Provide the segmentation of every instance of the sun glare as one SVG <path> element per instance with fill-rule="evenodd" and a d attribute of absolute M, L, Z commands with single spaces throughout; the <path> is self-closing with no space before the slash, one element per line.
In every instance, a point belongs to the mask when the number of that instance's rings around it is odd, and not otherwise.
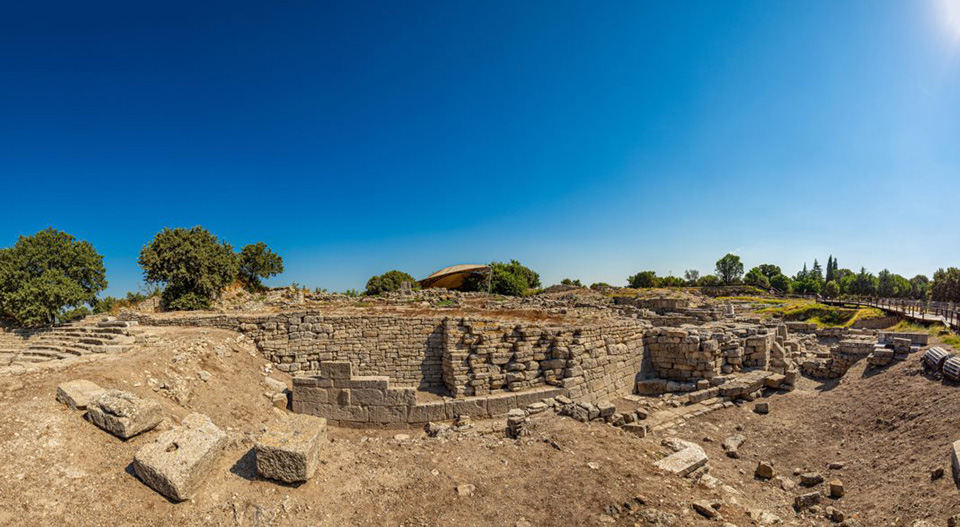
<path fill-rule="evenodd" d="M 960 0 L 939 0 L 940 6 L 941 16 L 945 26 L 951 31 L 954 37 L 960 37 Z"/>

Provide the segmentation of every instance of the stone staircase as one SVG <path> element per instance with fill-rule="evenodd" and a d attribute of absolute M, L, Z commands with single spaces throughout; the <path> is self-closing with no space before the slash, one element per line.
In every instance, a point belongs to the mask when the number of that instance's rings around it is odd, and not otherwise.
<path fill-rule="evenodd" d="M 135 321 L 119 321 L 111 317 L 106 317 L 94 325 L 71 324 L 38 331 L 27 339 L 16 342 L 12 340 L 6 345 L 0 340 L 0 366 L 38 363 L 84 356 L 92 354 L 108 354 L 121 353 L 129 350 L 136 341 L 136 334 L 141 331 Z"/>

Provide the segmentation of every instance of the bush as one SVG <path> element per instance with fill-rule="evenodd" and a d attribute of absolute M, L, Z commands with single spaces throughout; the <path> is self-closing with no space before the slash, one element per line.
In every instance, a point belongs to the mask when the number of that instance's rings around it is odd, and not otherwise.
<path fill-rule="evenodd" d="M 656 277 L 656 273 L 653 271 L 642 271 L 632 276 L 628 277 L 628 286 L 632 288 L 651 288 L 659 286 L 660 280 Z"/>
<path fill-rule="evenodd" d="M 282 257 L 271 251 L 264 242 L 244 246 L 239 255 L 239 272 L 241 278 L 250 289 L 259 290 L 263 288 L 261 280 L 277 275 L 284 271 Z"/>
<path fill-rule="evenodd" d="M 377 295 L 385 292 L 396 291 L 400 289 L 403 282 L 410 282 L 412 289 L 419 289 L 419 284 L 412 276 L 404 272 L 397 270 L 393 270 L 381 275 L 372 277 L 367 281 L 365 294 L 369 296 Z"/>
<path fill-rule="evenodd" d="M 162 298 L 162 304 L 165 309 L 179 309 L 173 306 L 195 306 L 203 304 L 196 297 L 204 298 L 207 307 L 212 299 L 218 297 L 222 289 L 236 279 L 239 271 L 239 259 L 234 253 L 230 245 L 221 241 L 202 227 L 197 226 L 190 229 L 165 229 L 156 235 L 149 245 L 141 250 L 138 262 L 143 269 L 146 283 L 166 285 Z M 191 294 L 194 296 L 181 302 L 176 302 L 177 298 Z"/>
<path fill-rule="evenodd" d="M 107 296 L 102 298 L 94 300 L 93 308 L 94 306 L 93 313 L 98 314 L 108 313 L 112 311 L 114 307 L 120 300 L 112 296 Z"/>
<path fill-rule="evenodd" d="M 686 285 L 686 281 L 681 278 L 672 276 L 668 276 L 659 279 L 659 283 L 660 287 L 683 287 Z"/>
<path fill-rule="evenodd" d="M 759 267 L 754 267 L 748 272 L 744 278 L 744 282 L 747 284 L 766 289 L 770 287 L 770 280 Z"/>
<path fill-rule="evenodd" d="M 781 273 L 774 276 L 770 279 L 770 286 L 782 293 L 787 294 L 792 293 L 792 283 L 789 277 Z"/>
<path fill-rule="evenodd" d="M 602 288 L 607 288 L 612 287 L 611 285 L 604 282 L 597 282 L 590 285 L 590 289 L 594 290 L 598 290 Z"/>
<path fill-rule="evenodd" d="M 25 326 L 39 326 L 64 321 L 67 308 L 78 308 L 85 304 L 94 304 L 98 293 L 106 288 L 107 284 L 102 257 L 89 242 L 76 240 L 72 235 L 49 228 L 30 236 L 21 236 L 13 247 L 0 250 L 0 313 L 13 319 Z"/>
<path fill-rule="evenodd" d="M 720 280 L 717 276 L 713 275 L 706 275 L 699 278 L 697 285 L 701 287 L 714 287 L 720 285 Z"/>
<path fill-rule="evenodd" d="M 561 285 L 566 285 L 580 287 L 584 287 L 579 279 L 574 280 L 572 279 L 566 278 L 561 281 Z"/>

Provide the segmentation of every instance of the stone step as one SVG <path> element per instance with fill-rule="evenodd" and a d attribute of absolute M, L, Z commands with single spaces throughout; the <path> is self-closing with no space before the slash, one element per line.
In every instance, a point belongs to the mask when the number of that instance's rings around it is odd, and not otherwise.
<path fill-rule="evenodd" d="M 43 344 L 39 345 L 30 345 L 23 353 L 31 352 L 32 353 L 46 353 L 50 352 L 68 354 L 72 356 L 82 356 L 91 352 L 89 350 L 81 349 L 66 346 L 48 345 Z"/>

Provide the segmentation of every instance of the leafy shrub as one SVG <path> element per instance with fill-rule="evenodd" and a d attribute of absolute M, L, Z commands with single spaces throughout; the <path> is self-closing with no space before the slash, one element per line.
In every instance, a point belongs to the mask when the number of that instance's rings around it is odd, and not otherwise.
<path fill-rule="evenodd" d="M 660 283 L 659 279 L 656 275 L 655 271 L 642 271 L 628 278 L 628 283 L 629 287 L 637 289 L 642 288 L 649 288 L 658 287 Z"/>
<path fill-rule="evenodd" d="M 223 242 L 202 227 L 198 226 L 189 229 L 165 229 L 156 235 L 150 243 L 141 250 L 138 261 L 144 271 L 145 281 L 152 284 L 162 284 L 166 286 L 162 298 L 162 304 L 165 309 L 179 309 L 174 306 L 197 306 L 202 304 L 196 297 L 204 298 L 208 307 L 211 299 L 218 297 L 222 289 L 236 279 L 239 271 L 239 260 L 228 243 Z M 175 302 L 180 297 L 190 294 L 194 296 L 181 302 Z"/>
<path fill-rule="evenodd" d="M 239 273 L 241 278 L 249 288 L 256 290 L 263 289 L 262 280 L 284 272 L 282 257 L 270 250 L 264 242 L 244 246 L 239 255 Z"/>
<path fill-rule="evenodd" d="M 95 302 L 97 293 L 105 289 L 107 285 L 102 257 L 89 242 L 76 240 L 72 235 L 49 228 L 30 236 L 21 236 L 13 247 L 0 249 L 0 312 L 26 326 L 37 326 L 56 323 L 63 320 L 68 308 L 76 308 Z"/>
<path fill-rule="evenodd" d="M 478 275 L 473 275 L 466 280 L 464 289 L 470 291 L 489 291 L 494 294 L 510 296 L 521 296 L 529 289 L 537 289 L 541 287 L 539 274 L 524 266 L 516 260 L 512 260 L 508 263 L 494 262 L 490 264 L 490 272 L 488 276 Z"/>
<path fill-rule="evenodd" d="M 788 294 L 792 292 L 792 283 L 789 277 L 781 273 L 776 275 L 769 279 L 770 286 L 782 293 Z"/>
<path fill-rule="evenodd" d="M 579 279 L 574 280 L 569 278 L 566 278 L 561 281 L 561 285 L 566 285 L 580 287 L 584 287 Z"/>
<path fill-rule="evenodd" d="M 412 289 L 419 289 L 419 284 L 412 276 L 404 272 L 397 270 L 393 270 L 378 276 L 374 276 L 369 279 L 366 285 L 366 295 L 371 296 L 380 294 L 385 292 L 396 291 L 400 289 L 403 282 L 409 282 Z"/>
<path fill-rule="evenodd" d="M 701 287 L 714 287 L 720 285 L 720 280 L 717 276 L 713 275 L 707 275 L 699 277 L 697 285 Z"/>
<path fill-rule="evenodd" d="M 604 282 L 597 282 L 590 285 L 590 289 L 594 290 L 598 290 L 602 288 L 607 288 L 612 287 L 611 285 Z"/>
<path fill-rule="evenodd" d="M 76 308 L 64 311 L 58 318 L 59 322 L 66 323 L 79 320 L 91 314 L 91 310 L 85 306 L 81 306 Z"/>
<path fill-rule="evenodd" d="M 686 285 L 686 281 L 681 278 L 672 276 L 668 276 L 659 279 L 659 287 L 682 287 Z"/>
<path fill-rule="evenodd" d="M 757 286 L 765 289 L 770 287 L 770 280 L 759 267 L 754 267 L 748 272 L 744 278 L 744 282 L 747 284 Z"/>

